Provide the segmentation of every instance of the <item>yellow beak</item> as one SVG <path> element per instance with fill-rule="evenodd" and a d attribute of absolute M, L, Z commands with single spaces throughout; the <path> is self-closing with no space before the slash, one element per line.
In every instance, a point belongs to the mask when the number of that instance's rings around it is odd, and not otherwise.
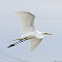
<path fill-rule="evenodd" d="M 51 35 L 53 34 L 47 33 L 47 35 Z"/>

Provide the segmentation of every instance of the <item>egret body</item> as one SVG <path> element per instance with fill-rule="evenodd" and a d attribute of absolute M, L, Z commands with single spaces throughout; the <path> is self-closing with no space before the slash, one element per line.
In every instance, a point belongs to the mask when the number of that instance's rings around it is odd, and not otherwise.
<path fill-rule="evenodd" d="M 53 35 L 49 33 L 46 33 L 46 32 L 39 32 L 39 31 L 35 30 L 35 28 L 34 28 L 34 19 L 35 19 L 35 16 L 32 14 L 28 12 L 17 12 L 16 14 L 17 14 L 17 15 L 20 19 L 22 24 L 22 36 L 14 41 L 19 40 L 22 41 L 22 42 L 26 40 L 30 40 L 31 43 L 31 45 L 30 45 L 30 50 L 32 52 L 37 47 L 43 38 L 44 36 L 44 35 Z M 9 46 L 8 48 L 16 45 L 16 44 L 18 44 L 18 43 L 15 43 Z M 20 43 L 20 42 L 19 42 Z"/>

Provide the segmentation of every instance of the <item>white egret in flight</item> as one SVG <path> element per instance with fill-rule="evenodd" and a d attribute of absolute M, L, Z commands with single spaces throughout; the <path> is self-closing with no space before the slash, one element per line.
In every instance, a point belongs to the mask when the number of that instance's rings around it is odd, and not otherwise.
<path fill-rule="evenodd" d="M 26 40 L 30 40 L 31 44 L 30 45 L 30 51 L 32 52 L 39 44 L 42 40 L 45 34 L 46 35 L 52 35 L 52 34 L 44 32 L 40 32 L 36 30 L 35 31 L 34 24 L 34 20 L 35 16 L 29 12 L 17 12 L 16 14 L 18 15 L 22 23 L 22 29 L 23 35 L 19 38 L 15 40 L 19 40 L 19 41 L 13 44 L 12 44 L 9 46 L 7 47 L 9 48 L 18 44 Z"/>

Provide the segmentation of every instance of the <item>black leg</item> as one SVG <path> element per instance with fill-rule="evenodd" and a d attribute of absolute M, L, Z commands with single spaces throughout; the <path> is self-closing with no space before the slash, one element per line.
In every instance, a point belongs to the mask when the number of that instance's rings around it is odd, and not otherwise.
<path fill-rule="evenodd" d="M 10 46 L 7 47 L 9 48 L 18 44 L 26 40 L 27 40 L 29 39 L 26 38 L 22 39 L 15 43 L 10 45 Z"/>

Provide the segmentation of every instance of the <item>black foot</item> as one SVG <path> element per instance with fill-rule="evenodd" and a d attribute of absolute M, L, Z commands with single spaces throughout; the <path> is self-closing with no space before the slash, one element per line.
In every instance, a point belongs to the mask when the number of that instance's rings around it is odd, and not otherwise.
<path fill-rule="evenodd" d="M 11 47 L 16 45 L 12 44 L 11 44 L 11 45 L 6 48 L 9 48 Z"/>

